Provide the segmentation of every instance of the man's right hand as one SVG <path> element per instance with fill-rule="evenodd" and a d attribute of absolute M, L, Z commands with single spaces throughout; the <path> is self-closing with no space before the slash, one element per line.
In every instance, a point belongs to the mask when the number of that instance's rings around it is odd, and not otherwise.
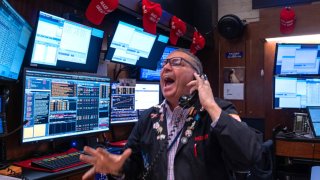
<path fill-rule="evenodd" d="M 127 158 L 131 155 L 132 151 L 131 149 L 126 149 L 121 155 L 117 155 L 109 153 L 105 149 L 101 148 L 94 149 L 90 147 L 86 146 L 85 145 L 84 150 L 84 152 L 88 155 L 82 154 L 80 156 L 80 160 L 92 165 L 94 166 L 83 175 L 82 179 L 88 179 L 92 177 L 97 173 L 109 174 L 117 176 L 121 174 L 122 168 L 124 163 Z"/>

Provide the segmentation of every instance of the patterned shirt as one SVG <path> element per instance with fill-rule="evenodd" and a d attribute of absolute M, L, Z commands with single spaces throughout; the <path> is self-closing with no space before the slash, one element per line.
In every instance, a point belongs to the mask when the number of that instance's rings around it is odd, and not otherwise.
<path fill-rule="evenodd" d="M 168 105 L 166 104 L 165 109 L 166 107 L 166 114 L 165 112 L 167 122 L 167 126 L 169 141 L 168 147 L 170 146 L 172 142 L 178 134 L 183 127 L 188 113 L 189 109 L 182 109 L 180 106 L 176 107 L 172 112 L 170 109 Z M 168 152 L 168 163 L 167 176 L 167 180 L 174 180 L 174 160 L 176 153 L 180 141 L 181 133 L 178 138 L 174 143 L 171 148 Z M 177 127 L 173 126 L 177 125 Z M 171 136 L 169 135 L 172 134 Z"/>

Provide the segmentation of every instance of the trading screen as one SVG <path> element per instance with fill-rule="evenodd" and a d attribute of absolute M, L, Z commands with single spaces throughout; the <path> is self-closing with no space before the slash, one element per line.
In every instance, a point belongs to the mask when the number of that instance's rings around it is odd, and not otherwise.
<path fill-rule="evenodd" d="M 320 46 L 316 44 L 277 44 L 276 57 L 276 61 L 275 74 L 283 74 L 281 75 L 288 74 L 319 74 L 320 54 Z"/>
<path fill-rule="evenodd" d="M 134 122 L 138 120 L 138 113 L 135 109 L 135 87 L 133 86 L 123 86 L 118 83 L 112 83 L 111 88 L 111 114 L 110 119 L 111 117 L 111 123 L 119 123 Z"/>
<path fill-rule="evenodd" d="M 274 107 L 277 108 L 304 108 L 308 106 L 320 106 L 320 79 L 318 78 L 310 78 L 284 77 L 275 77 L 274 98 Z"/>
<path fill-rule="evenodd" d="M 25 80 L 24 95 L 24 117 L 23 121 L 28 120 L 28 123 L 23 126 L 23 142 L 27 142 L 64 137 L 84 134 L 105 131 L 109 129 L 109 105 L 110 101 L 109 97 L 110 91 L 110 82 L 109 78 L 90 76 L 75 74 L 69 74 L 56 72 L 44 71 L 26 70 L 24 80 Z"/>

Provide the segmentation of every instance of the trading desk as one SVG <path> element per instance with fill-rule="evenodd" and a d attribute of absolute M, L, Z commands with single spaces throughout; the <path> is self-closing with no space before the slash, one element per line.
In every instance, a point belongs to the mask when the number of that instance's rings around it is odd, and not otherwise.
<path fill-rule="evenodd" d="M 284 136 L 284 134 L 280 134 L 275 137 L 275 142 L 276 168 L 277 172 L 285 176 L 301 176 L 309 178 L 312 166 L 320 164 L 320 139 L 301 137 L 303 136 L 293 136 L 295 135 Z"/>
<path fill-rule="evenodd" d="M 277 156 L 281 156 L 297 158 L 303 158 L 316 160 L 320 160 L 320 139 L 311 138 L 297 137 L 292 137 L 276 136 L 276 150 L 275 152 Z"/>
<path fill-rule="evenodd" d="M 36 180 L 47 179 L 45 180 L 49 179 L 66 180 L 81 179 L 82 175 L 92 166 L 88 164 L 83 164 L 85 165 L 82 165 L 68 169 L 57 172 L 51 173 L 49 172 L 37 171 L 23 168 L 22 171 L 22 176 L 28 179 Z"/>

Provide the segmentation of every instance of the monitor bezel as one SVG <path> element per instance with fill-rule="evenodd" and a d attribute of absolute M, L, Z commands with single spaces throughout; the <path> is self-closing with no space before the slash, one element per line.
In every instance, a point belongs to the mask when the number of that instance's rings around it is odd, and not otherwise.
<path fill-rule="evenodd" d="M 95 74 L 88 73 L 82 72 L 81 73 L 69 72 L 53 70 L 34 68 L 26 67 L 28 68 L 24 68 L 22 83 L 23 83 L 22 87 L 22 94 L 23 94 L 21 106 L 22 106 L 22 112 L 21 119 L 20 123 L 23 124 L 24 122 L 24 107 L 25 95 L 24 97 L 25 91 L 25 85 L 26 73 L 28 70 L 31 71 L 36 71 L 53 73 L 57 73 L 74 75 L 89 76 L 93 77 L 92 76 L 100 78 L 108 78 L 109 80 L 110 88 L 111 86 L 111 78 L 108 77 Z M 21 129 L 20 144 L 33 144 L 45 142 L 49 142 L 62 141 L 71 140 L 78 137 L 88 137 L 97 134 L 99 134 L 111 131 L 110 116 L 110 102 L 109 104 L 109 125 L 108 129 L 99 131 L 97 132 L 90 132 L 82 134 L 77 135 L 73 135 L 60 137 L 50 138 L 38 140 L 33 141 L 23 142 L 23 125 Z M 109 101 L 111 97 L 111 93 L 109 93 Z"/>
<path fill-rule="evenodd" d="M 101 55 L 101 51 L 104 37 L 105 35 L 105 31 L 101 29 L 81 23 L 70 20 L 58 15 L 41 10 L 39 10 L 37 14 L 36 21 L 36 25 L 34 29 L 33 33 L 31 36 L 31 43 L 29 52 L 28 57 L 28 64 L 30 68 L 39 68 L 49 70 L 65 71 L 72 72 L 96 73 L 98 69 L 100 59 Z M 61 67 L 56 65 L 54 66 L 35 63 L 31 62 L 32 60 L 33 53 L 35 46 L 35 41 L 37 33 L 38 26 L 40 18 L 40 12 L 44 13 L 61 18 L 67 21 L 78 24 L 82 26 L 85 26 L 90 28 L 99 30 L 103 32 L 103 36 L 101 39 L 101 43 L 97 44 L 97 51 L 98 51 L 96 60 L 90 60 L 89 55 L 91 54 L 88 54 L 86 61 L 88 61 L 86 63 L 81 65 L 78 63 L 66 62 L 68 67 Z M 86 65 L 87 67 L 89 65 L 93 68 L 87 69 L 86 70 Z M 76 67 L 72 66 L 72 64 L 76 64 L 77 66 Z M 90 49 L 90 41 L 89 43 L 89 47 Z M 92 33 L 91 36 L 92 38 Z M 89 49 L 88 50 L 89 53 Z"/>
<path fill-rule="evenodd" d="M 153 84 L 159 85 L 159 103 L 158 105 L 162 103 L 163 99 L 164 99 L 163 96 L 160 83 L 159 81 L 137 81 L 136 84 L 150 84 L 155 85 Z M 141 109 L 136 109 L 138 110 L 138 114 L 139 116 L 139 111 L 141 111 Z M 146 110 L 148 109 L 144 109 L 142 110 Z M 151 108 L 150 106 L 149 108 Z"/>
<path fill-rule="evenodd" d="M 27 54 L 28 48 L 29 45 L 32 37 L 33 31 L 34 33 L 34 27 L 33 29 L 29 22 L 27 22 L 25 18 L 14 8 L 13 7 L 7 0 L 1 0 L 0 4 L 6 4 L 8 5 L 10 9 L 12 9 L 15 14 L 16 15 L 17 15 L 24 21 L 25 25 L 27 25 L 30 30 L 30 37 L 29 35 L 28 40 L 26 48 L 20 65 L 18 75 L 17 73 L 17 78 L 11 78 L 3 76 L 0 76 L 0 84 L 7 83 L 11 84 L 19 80 L 19 76 L 20 77 L 22 73 L 21 72 L 23 68 L 24 62 L 25 59 Z"/>
<path fill-rule="evenodd" d="M 308 116 L 308 121 L 312 134 L 313 137 L 316 138 L 320 138 L 320 134 L 317 135 L 314 128 L 313 122 L 311 116 L 310 109 L 316 108 L 320 110 L 320 106 L 308 106 L 306 107 Z"/>
<path fill-rule="evenodd" d="M 276 70 L 277 68 L 277 62 L 278 58 L 277 57 L 278 53 L 279 45 L 318 45 L 320 48 L 320 43 L 276 43 L 275 50 L 274 59 L 273 64 L 274 62 L 273 71 L 273 75 L 276 76 L 288 76 L 292 77 L 299 76 L 297 77 L 311 76 L 309 77 L 320 75 L 320 64 L 319 67 L 318 74 L 278 74 Z"/>
<path fill-rule="evenodd" d="M 277 110 L 287 109 L 294 110 L 301 112 L 305 112 L 308 106 L 307 104 L 305 107 L 277 107 L 275 103 L 276 103 L 275 98 L 276 100 L 275 93 L 275 81 L 277 77 L 284 78 L 288 78 L 305 79 L 319 79 L 320 81 L 320 77 L 314 76 L 282 76 L 274 75 L 273 77 L 273 81 L 272 86 L 273 84 L 272 91 L 272 109 Z"/>
<path fill-rule="evenodd" d="M 158 34 L 152 34 L 144 31 L 144 33 L 148 33 L 148 34 L 156 36 L 155 41 L 152 46 L 149 56 L 146 60 L 150 59 L 150 55 L 155 44 L 158 40 L 159 36 L 163 36 L 168 38 L 168 42 L 163 44 L 165 44 L 165 46 L 158 60 L 151 59 L 154 61 L 156 61 L 152 67 L 150 68 L 146 67 L 142 65 L 137 64 L 137 63 L 133 65 L 128 63 L 120 62 L 112 60 L 112 58 L 108 58 L 110 51 L 111 51 L 110 48 L 112 42 L 115 34 L 117 30 L 118 26 L 121 22 L 137 28 L 138 29 L 142 29 L 144 28 L 135 23 L 130 22 L 123 20 L 118 20 L 113 27 L 110 34 L 112 35 L 108 36 L 107 43 L 107 51 L 105 54 L 105 58 L 104 56 L 105 61 L 111 61 L 109 62 L 120 64 L 131 67 L 144 68 L 154 70 L 157 68 L 157 62 L 160 60 L 165 48 L 166 47 L 168 46 L 169 38 L 167 35 L 156 33 Z"/>
<path fill-rule="evenodd" d="M 143 81 L 148 82 L 148 81 L 151 82 L 159 82 L 161 77 L 161 72 L 162 66 L 160 69 L 159 78 L 158 80 L 154 79 L 151 80 L 146 78 L 142 78 L 142 71 L 145 70 L 156 71 L 157 69 L 156 70 L 152 70 L 144 68 L 140 68 L 139 75 L 139 81 L 141 82 L 145 82 Z M 174 50 L 170 52 L 170 53 L 176 50 L 180 49 L 180 47 L 168 45 L 168 47 L 167 45 L 163 52 L 164 53 L 166 49 L 166 48 L 170 48 L 174 49 Z M 158 61 L 164 60 L 162 58 L 163 54 L 162 55 Z"/>
<path fill-rule="evenodd" d="M 111 113 L 112 109 L 111 110 L 112 97 L 113 93 L 112 92 L 112 85 L 115 84 L 120 84 L 120 82 L 118 81 L 112 81 L 110 84 L 110 107 L 109 105 L 110 113 L 110 119 L 109 117 L 110 123 L 110 127 L 114 126 L 115 125 L 130 124 L 138 122 L 139 119 L 138 112 L 137 110 L 137 120 L 131 121 L 125 121 L 115 122 L 117 123 L 113 122 L 112 121 Z"/>

